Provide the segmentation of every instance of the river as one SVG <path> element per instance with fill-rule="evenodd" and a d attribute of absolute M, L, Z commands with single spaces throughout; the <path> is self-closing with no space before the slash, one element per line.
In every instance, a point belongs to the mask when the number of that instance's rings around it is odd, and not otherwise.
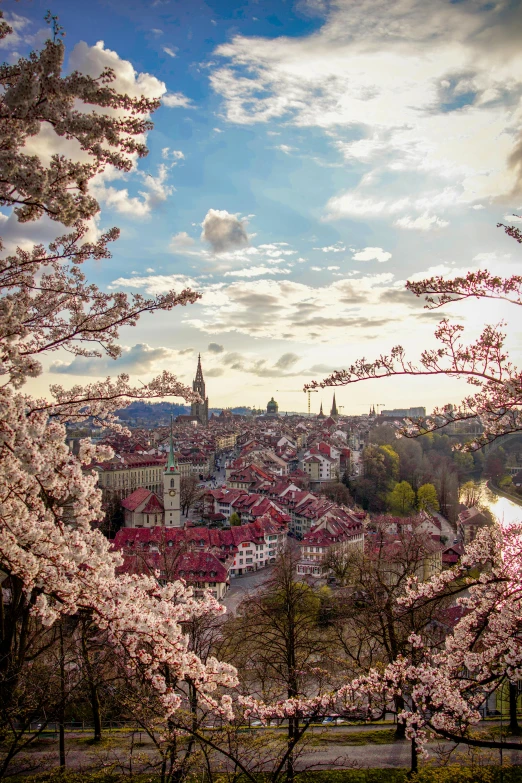
<path fill-rule="evenodd" d="M 522 521 L 522 506 L 517 504 L 505 497 L 496 494 L 488 488 L 486 481 L 480 482 L 481 494 L 481 503 L 491 510 L 491 511 L 501 524 L 508 524 Z"/>

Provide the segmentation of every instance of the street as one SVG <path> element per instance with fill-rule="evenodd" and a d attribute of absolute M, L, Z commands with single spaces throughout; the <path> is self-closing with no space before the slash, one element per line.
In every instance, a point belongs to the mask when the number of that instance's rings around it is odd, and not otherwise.
<path fill-rule="evenodd" d="M 409 741 L 390 742 L 386 744 L 377 744 L 354 745 L 337 740 L 329 744 L 327 738 L 341 732 L 345 735 L 369 730 L 369 725 L 311 729 L 313 733 L 320 732 L 325 739 L 325 747 L 310 746 L 306 748 L 297 761 L 297 769 L 354 767 L 359 769 L 380 768 L 408 768 L 411 760 L 411 745 Z M 66 763 L 70 769 L 88 769 L 110 764 L 127 770 L 131 764 L 134 771 L 150 769 L 149 764 L 158 758 L 153 744 L 144 731 L 127 732 L 119 730 L 114 732 L 104 731 L 105 741 L 100 747 L 86 745 L 84 732 L 68 732 L 66 738 Z M 42 771 L 55 765 L 58 757 L 58 746 L 57 737 L 44 737 L 14 762 L 13 770 L 36 766 Z M 445 756 L 451 751 L 454 763 L 469 764 L 469 750 L 464 746 L 457 748 L 452 742 L 429 742 L 426 747 L 430 759 L 436 762 L 442 752 Z M 522 761 L 522 751 L 503 751 L 504 764 L 519 765 Z M 499 763 L 498 752 L 488 754 L 486 763 Z M 384 731 L 391 729 L 389 724 L 379 726 Z M 266 729 L 253 729 L 253 733 L 270 731 Z M 373 726 L 372 731 L 378 730 L 377 726 Z M 422 767 L 425 762 L 421 759 L 420 763 Z"/>
<path fill-rule="evenodd" d="M 254 593 L 269 577 L 272 570 L 272 566 L 268 566 L 258 571 L 231 579 L 230 587 L 222 603 L 227 607 L 227 613 L 235 613 L 240 602 L 250 593 Z"/>

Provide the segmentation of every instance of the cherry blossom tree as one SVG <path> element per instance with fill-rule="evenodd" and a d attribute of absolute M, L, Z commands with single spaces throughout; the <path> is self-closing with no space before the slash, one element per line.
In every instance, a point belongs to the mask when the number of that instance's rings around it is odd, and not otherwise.
<path fill-rule="evenodd" d="M 34 398 L 22 389 L 27 380 L 42 373 L 41 358 L 60 349 L 78 356 L 120 356 L 118 340 L 120 328 L 135 325 L 142 314 L 168 310 L 195 302 L 200 294 L 189 290 L 169 292 L 150 299 L 118 292 L 106 293 L 87 281 L 81 266 L 89 259 L 100 261 L 110 258 L 109 245 L 119 236 L 116 228 L 89 240 L 98 206 L 88 187 L 94 176 L 109 167 L 129 172 L 146 153 L 145 134 L 151 128 L 150 115 L 160 102 L 118 93 L 113 72 L 105 69 L 97 79 L 76 72 L 62 76 L 65 48 L 59 34 L 39 51 L 0 69 L 0 206 L 11 207 L 19 222 L 33 221 L 45 216 L 70 228 L 47 247 L 39 244 L 29 250 L 18 248 L 0 260 L 0 567 L 0 701 L 3 708 L 15 702 L 29 654 L 26 630 L 30 618 L 48 627 L 64 616 L 87 611 L 129 668 L 141 671 L 155 692 L 166 717 L 176 710 L 181 700 L 164 676 L 165 666 L 180 680 L 188 677 L 207 697 L 222 684 L 229 686 L 235 682 L 234 670 L 210 657 L 205 664 L 189 649 L 182 623 L 202 612 L 219 614 L 223 608 L 210 596 L 198 602 L 181 582 L 162 587 L 154 576 L 116 575 L 121 558 L 92 524 L 101 518 L 101 495 L 94 475 L 85 468 L 93 461 L 112 457 L 112 449 L 83 441 L 77 458 L 66 446 L 66 423 L 88 421 L 121 430 L 114 413 L 128 401 L 175 395 L 191 402 L 200 398 L 167 371 L 147 384 L 133 385 L 127 375 L 66 389 L 58 385 L 51 386 L 49 398 Z M 56 149 L 48 163 L 28 152 L 33 141 L 42 133 L 52 136 Z M 62 139 L 77 150 L 77 157 L 61 154 Z M 0 37 L 13 32 L 2 19 Z"/>
<path fill-rule="evenodd" d="M 449 633 L 442 649 L 430 650 L 416 632 L 410 635 L 411 652 L 397 656 L 384 671 L 373 670 L 359 681 L 350 683 L 350 688 L 359 687 L 388 700 L 400 694 L 406 708 L 400 716 L 417 749 L 422 750 L 430 731 L 446 739 L 476 747 L 518 749 L 522 747 L 520 742 L 492 739 L 471 735 L 470 730 L 482 718 L 479 710 L 489 696 L 502 686 L 518 682 L 522 675 L 521 611 L 522 607 L 522 539 L 520 525 L 514 525 L 504 529 L 494 526 L 482 529 L 456 565 L 425 583 L 412 577 L 403 601 L 405 608 L 412 610 L 445 596 L 457 596 L 462 615 Z"/>
<path fill-rule="evenodd" d="M 479 709 L 491 694 L 504 686 L 511 692 L 522 676 L 522 610 L 520 586 L 522 582 L 522 530 L 520 525 L 503 528 L 493 525 L 480 531 L 456 566 L 424 582 L 412 576 L 407 594 L 401 599 L 409 610 L 443 598 L 454 602 L 447 624 L 448 634 L 442 649 L 428 649 L 419 634 L 414 633 L 408 638 L 412 648 L 396 656 L 383 671 L 372 669 L 368 675 L 350 683 L 350 689 L 362 688 L 386 701 L 400 697 L 406 707 L 400 716 L 412 741 L 412 766 L 416 766 L 417 750 L 422 749 L 430 731 L 444 738 L 473 746 L 493 748 L 521 748 L 521 743 L 473 736 L 469 730 L 481 719 Z M 401 345 L 372 362 L 361 359 L 347 369 L 336 372 L 320 383 L 314 382 L 312 386 L 337 386 L 375 378 L 402 376 L 444 375 L 465 378 L 474 389 L 460 404 L 440 407 L 426 420 L 407 420 L 397 433 L 412 438 L 455 422 L 477 420 L 483 431 L 454 449 L 473 452 L 508 434 L 522 431 L 522 375 L 506 353 L 504 324 L 486 325 L 478 339 L 468 344 L 463 339 L 464 327 L 443 319 L 436 328 L 437 348 L 425 350 L 417 363 L 410 361 Z M 439 277 L 407 283 L 407 289 L 417 296 L 424 296 L 429 310 L 466 299 L 498 299 L 514 305 L 522 305 L 522 276 L 503 278 L 484 270 L 449 280 Z M 511 238 L 522 244 L 522 234 L 516 227 L 499 224 Z"/>
<path fill-rule="evenodd" d="M 504 435 L 522 430 L 522 376 L 520 370 L 513 365 L 505 348 L 504 324 L 486 325 L 478 339 L 468 344 L 463 337 L 464 327 L 443 318 L 438 325 L 434 334 L 440 346 L 423 351 L 418 362 L 409 361 L 402 346 L 395 346 L 388 355 L 382 355 L 374 361 L 358 360 L 347 369 L 337 371 L 321 382 L 314 381 L 305 388 L 347 385 L 365 380 L 395 376 L 447 376 L 465 379 L 475 389 L 458 405 L 448 404 L 435 409 L 432 416 L 427 419 L 409 420 L 398 430 L 398 434 L 407 437 L 417 437 L 427 431 L 435 431 L 455 422 L 478 420 L 482 426 L 482 432 L 463 444 L 457 444 L 454 448 L 474 452 Z M 448 304 L 466 299 L 498 299 L 518 306 L 522 305 L 522 277 L 517 274 L 505 279 L 483 270 L 449 280 L 439 276 L 416 282 L 407 282 L 406 288 L 418 297 L 425 296 L 426 309 L 433 310 Z M 522 244 L 522 233 L 516 227 L 497 224 L 515 241 Z"/>

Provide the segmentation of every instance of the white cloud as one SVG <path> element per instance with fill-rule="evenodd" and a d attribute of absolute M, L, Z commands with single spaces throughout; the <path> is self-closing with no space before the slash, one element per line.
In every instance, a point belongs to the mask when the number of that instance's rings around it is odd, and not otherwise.
<path fill-rule="evenodd" d="M 179 150 L 173 150 L 168 147 L 164 147 L 162 150 L 162 157 L 167 160 L 172 158 L 176 162 L 179 160 L 184 160 L 185 156 L 183 152 Z"/>
<path fill-rule="evenodd" d="M 300 360 L 300 356 L 292 352 L 287 352 L 281 355 L 278 360 L 274 363 L 263 358 L 256 357 L 249 353 L 243 354 L 236 351 L 225 354 L 220 360 L 226 367 L 228 372 L 232 371 L 250 374 L 260 377 L 274 378 L 275 377 L 294 377 L 302 374 L 302 371 L 296 371 L 295 366 Z"/>
<path fill-rule="evenodd" d="M 310 285 L 286 279 L 268 278 L 251 278 L 220 282 L 186 280 L 174 275 L 130 276 L 113 281 L 112 287 L 135 289 L 151 294 L 163 293 L 173 288 L 178 290 L 189 285 L 202 293 L 202 299 L 182 313 L 183 323 L 209 335 L 236 333 L 256 338 L 302 342 L 328 342 L 332 345 L 383 337 L 384 329 L 390 341 L 404 336 L 404 329 L 416 334 L 425 327 L 429 333 L 430 325 L 425 317 L 423 302 L 410 295 L 405 296 L 401 284 L 395 281 L 392 273 L 381 273 L 349 278 L 336 276 L 333 272 L 330 281 L 321 285 Z M 421 275 L 437 274 L 439 268 L 435 267 Z M 449 274 L 458 273 L 457 269 L 450 269 Z"/>
<path fill-rule="evenodd" d="M 377 261 L 381 263 L 388 261 L 392 256 L 391 252 L 385 251 L 379 247 L 365 247 L 364 249 L 354 253 L 351 260 L 362 261 Z"/>
<path fill-rule="evenodd" d="M 409 230 L 428 231 L 443 228 L 448 226 L 449 222 L 435 215 L 431 215 L 427 212 L 415 218 L 408 215 L 401 218 L 395 221 L 395 225 L 401 228 Z"/>
<path fill-rule="evenodd" d="M 30 19 L 14 13 L 5 13 L 4 16 L 5 20 L 12 29 L 13 33 L 0 40 L 0 49 L 16 47 L 29 42 L 30 36 L 29 36 L 23 32 L 30 24 Z"/>
<path fill-rule="evenodd" d="M 279 274 L 289 274 L 292 270 L 288 268 L 257 266 L 253 266 L 247 268 L 236 270 L 230 270 L 224 273 L 224 277 L 241 277 L 245 278 L 258 277 L 268 274 L 270 275 Z"/>
<path fill-rule="evenodd" d="M 232 214 L 224 210 L 209 209 L 202 223 L 203 230 L 201 235 L 201 239 L 209 243 L 214 253 L 221 253 L 228 250 L 232 250 L 248 246 L 249 240 L 246 230 L 246 219 L 240 219 L 237 214 Z"/>
<path fill-rule="evenodd" d="M 152 275 L 128 278 L 119 278 L 112 282 L 111 285 L 107 286 L 108 290 L 115 290 L 124 287 L 133 288 L 143 290 L 153 295 L 164 293 L 171 290 L 180 291 L 186 288 L 198 289 L 198 284 L 196 280 L 187 276 L 178 274 L 170 275 Z"/>
<path fill-rule="evenodd" d="M 211 72 L 212 87 L 223 99 L 227 120 L 240 124 L 266 123 L 277 120 L 300 127 L 321 127 L 347 162 L 365 165 L 377 181 L 382 172 L 415 172 L 413 191 L 422 189 L 428 178 L 455 182 L 461 203 L 476 202 L 520 191 L 519 173 L 520 153 L 516 146 L 522 115 L 522 53 L 517 43 L 519 9 L 516 3 L 449 3 L 444 0 L 405 0 L 395 3 L 377 0 L 356 4 L 351 0 L 342 0 L 328 5 L 323 25 L 312 33 L 298 37 L 237 36 L 217 48 L 216 54 L 223 59 Z M 378 190 L 371 194 L 376 206 L 381 201 Z M 388 194 L 394 187 L 393 183 L 387 185 Z"/>
<path fill-rule="evenodd" d="M 173 58 L 177 57 L 176 52 L 172 47 L 164 46 L 162 48 L 165 53 L 169 56 Z"/>
<path fill-rule="evenodd" d="M 395 214 L 402 211 L 410 205 L 411 201 L 409 197 L 405 197 L 392 201 L 381 198 L 375 198 L 369 195 L 351 191 L 344 194 L 330 198 L 326 206 L 327 211 L 329 218 L 336 218 L 348 216 L 359 217 L 376 217 L 391 214 Z"/>
<path fill-rule="evenodd" d="M 274 148 L 282 152 L 287 155 L 297 150 L 295 148 L 285 144 L 282 144 L 277 146 Z"/>
<path fill-rule="evenodd" d="M 170 108 L 194 108 L 192 100 L 180 92 L 175 93 L 168 93 L 163 96 L 162 100 L 162 104 Z"/>
<path fill-rule="evenodd" d="M 340 242 L 333 245 L 321 247 L 315 247 L 312 249 L 321 251 L 324 253 L 333 253 L 344 252 L 346 249 L 345 245 Z"/>
<path fill-rule="evenodd" d="M 171 240 L 169 244 L 169 250 L 173 252 L 182 252 L 185 250 L 192 248 L 195 244 L 195 240 L 184 231 L 182 231 L 172 236 Z"/>
<path fill-rule="evenodd" d="M 128 372 L 133 373 L 151 373 L 159 365 L 165 365 L 174 361 L 180 352 L 164 347 L 152 347 L 145 343 L 141 343 L 130 347 L 124 346 L 120 357 L 115 360 L 105 357 L 100 358 L 76 356 L 72 361 L 66 362 L 59 360 L 53 362 L 50 367 L 50 373 L 104 377 L 108 373 Z"/>
<path fill-rule="evenodd" d="M 165 164 L 159 164 L 156 176 L 142 172 L 137 172 L 142 180 L 145 190 L 140 190 L 138 196 L 130 196 L 127 188 L 118 189 L 112 185 L 107 185 L 103 174 L 94 180 L 91 187 L 93 195 L 103 204 L 121 214 L 136 218 L 147 218 L 153 210 L 166 201 L 169 196 L 174 192 L 175 188 L 167 183 L 168 170 Z"/>
<path fill-rule="evenodd" d="M 312 266 L 310 267 L 311 271 L 320 272 L 322 271 L 322 268 L 317 266 Z"/>
<path fill-rule="evenodd" d="M 162 97 L 166 92 L 166 85 L 154 76 L 147 73 L 137 73 L 129 61 L 121 59 L 116 52 L 105 48 L 104 41 L 98 41 L 93 47 L 89 47 L 84 41 L 77 43 L 72 51 L 69 60 L 69 68 L 93 77 L 98 77 L 104 68 L 111 68 L 115 74 L 115 80 L 110 84 L 118 90 L 136 98 L 142 95 L 149 99 Z"/>
<path fill-rule="evenodd" d="M 340 267 L 338 266 L 329 266 L 326 268 L 330 271 L 336 271 L 340 269 Z"/>

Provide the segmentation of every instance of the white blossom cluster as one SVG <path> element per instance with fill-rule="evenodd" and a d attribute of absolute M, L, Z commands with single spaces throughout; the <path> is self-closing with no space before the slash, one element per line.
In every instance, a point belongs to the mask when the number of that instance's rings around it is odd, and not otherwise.
<path fill-rule="evenodd" d="M 225 610 L 209 595 L 198 601 L 181 582 L 161 587 L 156 578 L 117 574 L 121 559 L 94 524 L 102 518 L 101 495 L 95 477 L 84 466 L 113 456 L 111 450 L 83 441 L 77 458 L 66 445 L 66 423 L 89 420 L 118 428 L 114 412 L 130 400 L 172 395 L 199 402 L 199 397 L 167 371 L 148 384 L 133 387 L 127 375 L 69 389 L 53 385 L 50 399 L 35 399 L 23 392 L 24 381 L 41 373 L 41 357 L 60 348 L 80 356 L 119 356 L 118 336 L 121 326 L 134 326 L 141 315 L 195 302 L 200 296 L 189 289 L 148 299 L 116 292 L 108 295 L 87 281 L 80 267 L 88 259 L 109 259 L 108 243 L 118 238 L 117 228 L 107 232 L 96 242 L 86 242 L 86 221 L 100 209 L 88 189 L 89 180 L 107 165 L 128 171 L 134 157 L 147 154 L 141 138 L 150 125 L 149 115 L 158 102 L 120 94 L 110 85 L 114 75 L 107 69 L 96 79 L 77 73 L 61 77 L 64 43 L 48 41 L 41 52 L 0 68 L 0 205 L 13 207 L 19 221 L 32 221 L 45 214 L 73 229 L 49 245 L 18 251 L 0 260 L 0 558 L 0 565 L 7 599 L 9 591 L 25 595 L 25 605 L 47 626 L 63 616 L 87 611 L 121 657 L 122 666 L 144 677 L 157 695 L 166 718 L 179 706 L 180 697 L 164 674 L 168 667 L 175 680 L 189 679 L 220 714 L 230 717 L 231 701 L 215 691 L 235 685 L 235 669 L 212 658 L 203 663 L 190 649 L 181 624 L 203 613 L 220 614 Z M 88 162 L 79 163 L 56 152 L 49 165 L 23 151 L 27 140 L 49 124 L 58 137 L 76 141 Z M 10 664 L 7 657 L 0 668 L 0 680 Z M 9 27 L 2 22 L 0 37 L 9 33 Z"/>

